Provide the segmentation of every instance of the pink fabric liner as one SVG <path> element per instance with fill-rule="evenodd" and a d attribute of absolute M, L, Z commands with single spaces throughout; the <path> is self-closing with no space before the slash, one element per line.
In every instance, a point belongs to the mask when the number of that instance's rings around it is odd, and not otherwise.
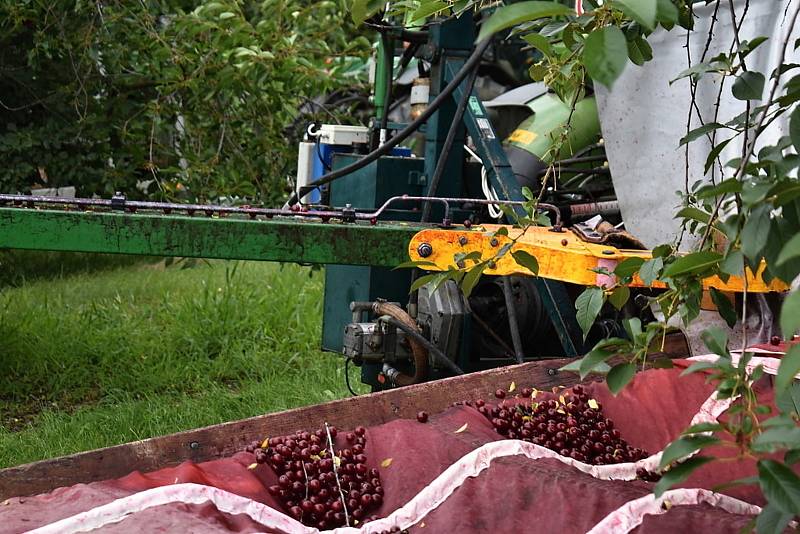
<path fill-rule="evenodd" d="M 509 456 L 523 456 L 531 459 L 552 458 L 600 480 L 631 480 L 636 478 L 636 469 L 642 467 L 651 471 L 656 469 L 660 461 L 661 452 L 635 463 L 594 466 L 563 457 L 555 452 L 526 442 L 514 440 L 502 440 L 485 444 L 461 457 L 402 506 L 387 517 L 364 525 L 361 529 L 343 527 L 334 531 L 343 533 L 364 532 L 379 532 L 395 526 L 406 528 L 416 524 L 447 500 L 468 478 L 477 476 L 487 469 L 493 460 Z M 121 521 L 137 512 L 171 503 L 197 504 L 211 501 L 222 512 L 246 515 L 265 527 L 284 532 L 315 533 L 317 529 L 305 526 L 275 509 L 248 498 L 213 487 L 196 484 L 175 484 L 142 491 L 50 524 L 33 531 L 38 533 L 87 531 Z M 607 515 L 591 532 L 626 532 L 642 523 L 644 515 L 664 513 L 662 506 L 665 498 L 671 505 L 694 505 L 702 503 L 718 506 L 727 511 L 744 514 L 758 513 L 759 507 L 740 500 L 703 489 L 683 488 L 668 492 L 659 500 L 650 495 L 631 501 Z M 715 421 L 728 409 L 731 400 L 717 401 L 713 393 L 701 406 L 690 424 Z M 754 357 L 748 367 L 752 370 L 760 364 L 768 374 L 776 374 L 780 359 L 768 357 Z M 688 361 L 715 361 L 715 354 L 692 357 Z M 772 351 L 755 348 L 755 352 L 768 354 Z M 737 362 L 740 356 L 734 352 L 732 361 Z"/>

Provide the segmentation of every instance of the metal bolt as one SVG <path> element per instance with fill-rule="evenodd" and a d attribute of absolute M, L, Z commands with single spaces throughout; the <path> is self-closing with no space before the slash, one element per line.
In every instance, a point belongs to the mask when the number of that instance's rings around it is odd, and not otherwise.
<path fill-rule="evenodd" d="M 610 250 L 603 250 L 602 253 L 604 255 L 614 255 L 615 253 L 614 251 Z"/>
<path fill-rule="evenodd" d="M 199 449 L 200 446 L 199 442 L 195 441 L 194 441 L 189 444 L 190 449 L 195 450 Z"/>
<path fill-rule="evenodd" d="M 490 260 L 488 263 L 488 268 L 492 269 L 496 268 L 496 264 L 494 260 Z"/>
<path fill-rule="evenodd" d="M 465 246 L 468 242 L 468 240 L 466 236 L 460 236 L 459 239 L 459 243 L 461 246 Z"/>
<path fill-rule="evenodd" d="M 423 258 L 430 257 L 433 252 L 432 246 L 426 242 L 422 242 L 418 247 L 417 251 L 419 256 Z"/>
<path fill-rule="evenodd" d="M 498 246 L 499 242 L 496 237 L 492 237 L 490 241 L 490 245 L 493 247 L 494 247 Z"/>
<path fill-rule="evenodd" d="M 558 371 L 556 369 L 552 368 L 548 368 L 547 370 L 547 374 L 550 376 L 554 376 L 556 375 Z"/>

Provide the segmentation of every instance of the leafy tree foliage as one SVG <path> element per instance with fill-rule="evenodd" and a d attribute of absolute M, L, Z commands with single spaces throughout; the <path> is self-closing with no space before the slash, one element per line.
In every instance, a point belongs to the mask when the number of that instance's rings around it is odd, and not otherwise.
<path fill-rule="evenodd" d="M 0 177 L 0 191 L 24 191 L 36 185 L 52 186 L 77 185 L 81 195 L 109 195 L 118 190 L 136 194 L 136 183 L 148 183 L 146 193 L 165 199 L 214 200 L 222 196 L 248 197 L 274 204 L 284 193 L 285 176 L 291 174 L 297 139 L 288 139 L 286 130 L 310 98 L 347 85 L 363 83 L 363 58 L 371 44 L 354 29 L 342 2 L 301 0 L 225 1 L 150 0 L 114 2 L 64 0 L 23 2 L 2 0 L 0 4 L 0 160 L 5 165 Z"/>

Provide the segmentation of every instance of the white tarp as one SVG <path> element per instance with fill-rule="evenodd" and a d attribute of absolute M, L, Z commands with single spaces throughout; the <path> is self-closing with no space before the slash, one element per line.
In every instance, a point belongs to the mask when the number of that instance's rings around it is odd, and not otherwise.
<path fill-rule="evenodd" d="M 680 138 L 686 135 L 691 92 L 688 79 L 682 79 L 670 85 L 670 81 L 688 67 L 686 44 L 687 31 L 677 26 L 670 32 L 659 29 L 648 39 L 654 51 L 654 59 L 641 67 L 629 64 L 610 92 L 597 83 L 595 87 L 609 163 L 626 228 L 650 247 L 671 241 L 679 230 L 679 224 L 673 217 L 680 200 L 675 191 L 685 191 L 686 165 L 684 147 L 678 147 Z M 765 100 L 771 84 L 769 74 L 781 62 L 780 51 L 788 26 L 789 0 L 749 0 L 749 7 L 739 33 L 741 40 L 751 40 L 759 36 L 768 36 L 768 40 L 746 58 L 747 68 L 764 73 L 768 78 L 764 93 Z M 706 61 L 722 52 L 728 53 L 733 39 L 732 22 L 728 0 L 717 0 L 721 2 Z M 695 5 L 695 29 L 690 35 L 689 46 L 693 64 L 700 62 L 716 3 Z M 706 75 L 698 85 L 696 102 L 705 123 L 714 121 L 715 105 L 721 80 L 719 75 Z M 711 146 L 705 137 L 691 143 L 689 154 L 689 185 L 701 179 L 712 180 L 711 173 L 703 175 L 705 161 Z M 733 79 L 729 77 L 724 83 L 718 121 L 724 123 L 745 111 L 745 103 L 733 98 L 730 91 Z M 766 143 L 773 143 L 788 131 L 788 116 L 784 115 L 773 123 L 761 139 Z M 728 144 L 721 156 L 722 163 L 741 156 L 742 142 L 738 139 Z M 799 34 L 796 27 L 787 51 L 787 62 L 800 60 L 792 44 Z M 738 17 L 744 12 L 746 0 L 733 0 Z M 718 142 L 729 137 L 730 131 L 724 130 L 716 135 Z M 691 129 L 702 125 L 693 112 Z M 719 181 L 719 169 L 712 179 Z M 790 73 L 781 80 L 785 81 L 794 73 Z M 727 168 L 727 177 L 733 173 Z"/>

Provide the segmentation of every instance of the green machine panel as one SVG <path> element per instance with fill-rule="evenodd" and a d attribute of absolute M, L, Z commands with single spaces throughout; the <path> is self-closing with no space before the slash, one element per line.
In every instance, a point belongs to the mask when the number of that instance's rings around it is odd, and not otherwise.
<path fill-rule="evenodd" d="M 411 274 L 409 270 L 394 271 L 389 268 L 331 265 L 327 265 L 325 271 L 325 289 L 323 305 L 323 323 L 322 350 L 341 352 L 344 328 L 353 319 L 348 305 L 353 301 L 368 301 L 380 298 L 403 303 L 407 301 Z M 330 191 L 330 205 L 343 206 L 348 203 L 358 209 L 372 209 L 382 205 L 388 198 L 405 194 L 412 195 L 423 195 L 425 189 L 424 160 L 420 158 L 396 157 L 383 157 L 362 169 L 333 182 Z M 382 215 L 382 219 L 398 221 L 419 221 L 420 213 L 415 206 L 399 203 Z M 336 154 L 333 160 L 333 169 L 348 165 L 360 157 L 352 155 Z"/>

